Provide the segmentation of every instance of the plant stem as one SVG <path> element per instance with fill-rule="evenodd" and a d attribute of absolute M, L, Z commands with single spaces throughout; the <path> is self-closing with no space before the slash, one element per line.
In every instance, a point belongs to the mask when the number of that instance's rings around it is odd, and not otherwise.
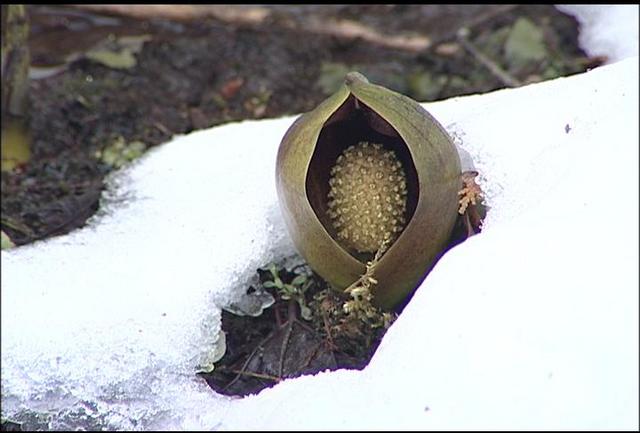
<path fill-rule="evenodd" d="M 457 39 L 462 46 L 480 63 L 484 66 L 497 78 L 504 84 L 509 87 L 518 87 L 522 85 L 522 83 L 502 68 L 494 61 L 482 53 L 468 38 L 469 29 L 465 28 L 461 28 L 458 32 Z"/>

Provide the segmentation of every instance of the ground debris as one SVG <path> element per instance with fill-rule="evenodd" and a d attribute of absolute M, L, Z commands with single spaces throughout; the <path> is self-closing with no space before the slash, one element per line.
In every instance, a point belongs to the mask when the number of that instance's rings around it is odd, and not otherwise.
<path fill-rule="evenodd" d="M 2 228 L 18 246 L 81 227 L 97 208 L 81 200 L 63 200 L 83 193 L 74 185 L 95 185 L 94 191 L 101 191 L 103 178 L 120 164 L 105 164 L 94 156 L 110 146 L 114 136 L 122 137 L 125 143 L 144 143 L 148 149 L 176 135 L 237 120 L 276 117 L 304 112 L 318 105 L 342 79 L 344 71 L 357 70 L 366 75 L 370 80 L 422 102 L 499 89 L 507 83 L 515 85 L 581 72 L 598 65 L 603 59 L 590 59 L 578 48 L 576 20 L 547 5 L 480 5 L 460 7 L 449 5 L 270 5 L 233 8 L 211 6 L 195 20 L 188 19 L 196 10 L 188 6 L 121 8 L 112 15 L 99 15 L 105 8 L 86 9 L 53 5 L 32 5 L 27 9 L 32 26 L 29 39 L 33 66 L 56 69 L 56 73 L 30 80 L 31 145 L 28 158 L 14 170 L 2 173 Z M 106 43 L 126 49 L 124 64 L 88 60 L 92 49 Z M 60 218 L 49 210 L 61 206 L 77 216 Z M 417 51 L 406 48 L 409 41 L 424 41 Z M 140 20 L 151 11 L 163 14 L 150 21 Z M 394 46 L 392 35 L 400 35 L 405 48 Z M 515 61 L 521 47 L 527 47 L 526 58 Z M 468 33 L 459 41 L 461 28 Z M 250 20 L 250 11 L 259 13 Z"/>
<path fill-rule="evenodd" d="M 225 395 L 244 396 L 274 385 L 283 379 L 341 368 L 364 368 L 377 347 L 386 329 L 379 327 L 375 328 L 346 314 L 343 310 L 343 306 L 348 297 L 335 290 L 328 288 L 323 280 L 304 265 L 302 275 L 310 275 L 305 278 L 305 299 L 301 301 L 293 297 L 283 299 L 282 292 L 273 285 L 265 284 L 277 301 L 260 316 L 240 316 L 223 310 L 222 327 L 227 335 L 227 352 L 210 373 L 200 373 L 214 390 Z M 289 286 L 300 274 L 278 267 L 278 277 Z M 300 316 L 301 307 L 308 306 L 311 314 L 308 321 Z M 271 273 L 259 270 L 262 284 L 270 281 Z"/>

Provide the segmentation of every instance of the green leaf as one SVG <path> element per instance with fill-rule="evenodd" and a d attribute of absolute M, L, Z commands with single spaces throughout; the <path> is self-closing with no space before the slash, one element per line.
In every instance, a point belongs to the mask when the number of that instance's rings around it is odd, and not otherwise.
<path fill-rule="evenodd" d="M 118 69 L 129 69 L 136 65 L 137 61 L 135 55 L 142 50 L 143 44 L 153 38 L 149 35 L 141 35 L 139 36 L 125 36 L 117 38 L 110 37 L 99 43 L 85 54 L 85 57 L 111 68 Z"/>
<path fill-rule="evenodd" d="M 112 51 L 105 49 L 103 50 L 99 50 L 91 51 L 86 53 L 87 58 L 114 69 L 129 69 L 136 65 L 136 59 L 130 51 L 125 49 L 120 51 Z"/>
<path fill-rule="evenodd" d="M 283 290 L 287 293 L 291 295 L 295 295 L 298 294 L 298 289 L 294 286 L 290 284 L 283 284 L 282 289 Z"/>
<path fill-rule="evenodd" d="M 279 277 L 277 269 L 275 264 L 271 263 L 267 268 L 272 275 L 274 279 L 277 279 Z"/>
<path fill-rule="evenodd" d="M 292 280 L 291 285 L 296 286 L 300 286 L 306 282 L 307 280 L 307 276 L 305 275 L 298 275 Z"/>
<path fill-rule="evenodd" d="M 277 287 L 275 283 L 272 281 L 265 281 L 263 284 L 264 287 L 267 288 L 272 288 Z"/>
<path fill-rule="evenodd" d="M 6 249 L 15 247 L 15 245 L 9 237 L 4 231 L 0 231 L 0 239 L 1 237 L 0 244 L 1 248 L 0 249 Z"/>
<path fill-rule="evenodd" d="M 532 61 L 539 61 L 543 59 L 547 56 L 547 52 L 544 41 L 544 36 L 542 30 L 527 18 L 519 18 L 513 26 L 510 32 L 504 47 L 505 49 L 505 55 L 510 65 L 515 66 L 521 66 Z"/>
<path fill-rule="evenodd" d="M 313 284 L 313 281 L 311 280 L 307 280 L 301 288 L 300 291 L 303 293 L 305 293 L 309 287 Z"/>

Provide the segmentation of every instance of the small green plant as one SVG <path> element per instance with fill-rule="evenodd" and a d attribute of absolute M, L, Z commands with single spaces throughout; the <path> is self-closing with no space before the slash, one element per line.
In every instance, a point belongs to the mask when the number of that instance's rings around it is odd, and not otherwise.
<path fill-rule="evenodd" d="M 117 136 L 114 141 L 103 149 L 96 152 L 95 155 L 100 161 L 109 166 L 115 168 L 119 168 L 138 158 L 143 154 L 147 147 L 146 144 L 140 141 L 134 141 L 127 143 L 122 136 Z"/>
<path fill-rule="evenodd" d="M 306 320 L 311 320 L 312 316 L 311 310 L 307 305 L 305 299 L 305 293 L 311 285 L 313 281 L 303 274 L 296 275 L 290 283 L 284 283 L 280 277 L 276 265 L 272 263 L 265 269 L 270 272 L 273 279 L 272 281 L 265 281 L 262 285 L 266 288 L 276 288 L 281 299 L 286 300 L 292 299 L 298 303 L 301 317 Z"/>

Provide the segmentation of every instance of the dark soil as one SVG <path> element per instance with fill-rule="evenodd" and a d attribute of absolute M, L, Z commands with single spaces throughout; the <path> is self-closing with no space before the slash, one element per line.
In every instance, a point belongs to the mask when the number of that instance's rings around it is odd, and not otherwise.
<path fill-rule="evenodd" d="M 97 152 L 107 149 L 117 140 L 142 142 L 148 148 L 164 142 L 174 135 L 238 120 L 276 117 L 310 110 L 335 89 L 347 70 L 359 70 L 372 81 L 403 93 L 422 102 L 502 88 L 506 84 L 465 49 L 455 35 L 462 26 L 470 29 L 468 40 L 521 83 L 584 71 L 592 62 L 577 47 L 577 22 L 549 6 L 442 6 L 370 5 L 294 6 L 272 6 L 272 13 L 263 23 L 235 25 L 211 19 L 183 22 L 156 19 L 147 21 L 93 14 L 62 6 L 30 6 L 32 67 L 62 66 L 54 75 L 30 81 L 31 159 L 9 172 L 2 172 L 2 229 L 18 246 L 80 228 L 97 209 L 104 177 L 115 167 L 96 157 Z M 306 31 L 308 20 L 327 21 L 338 19 L 353 21 L 383 33 L 402 29 L 402 34 L 427 36 L 432 44 L 425 50 L 396 49 L 367 40 Z M 548 56 L 543 60 L 523 65 L 510 64 L 503 49 L 506 32 L 522 17 L 526 17 L 542 31 Z M 127 35 L 145 35 L 149 37 L 136 55 L 134 66 L 117 69 L 85 56 L 88 49 L 109 36 L 111 41 Z"/>
<path fill-rule="evenodd" d="M 341 368 L 363 369 L 373 354 L 386 330 L 382 327 L 372 328 L 363 323 L 348 319 L 340 310 L 345 298 L 327 286 L 319 276 L 313 274 L 311 278 L 312 284 L 305 294 L 306 301 L 313 313 L 311 320 L 301 318 L 296 301 L 283 300 L 276 289 L 268 289 L 276 300 L 275 304 L 256 317 L 235 315 L 223 309 L 222 327 L 226 335 L 227 353 L 217 364 L 213 372 L 201 374 L 213 389 L 224 395 L 244 396 L 274 385 L 283 379 Z M 288 284 L 296 275 L 291 270 L 281 269 L 280 276 Z M 258 270 L 261 275 L 261 283 L 268 279 L 266 271 Z"/>

